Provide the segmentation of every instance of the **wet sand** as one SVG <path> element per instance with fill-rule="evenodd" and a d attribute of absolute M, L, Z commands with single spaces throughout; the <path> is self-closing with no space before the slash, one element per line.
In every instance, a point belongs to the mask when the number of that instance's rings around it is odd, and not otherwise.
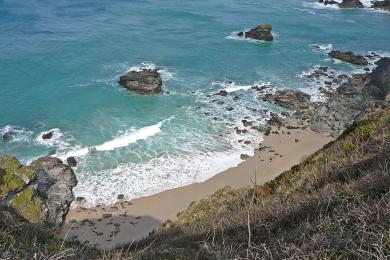
<path fill-rule="evenodd" d="M 260 144 L 254 155 L 248 158 L 237 166 L 220 173 L 202 183 L 197 183 L 129 201 L 119 201 L 113 205 L 99 205 L 93 208 L 83 208 L 82 203 L 67 214 L 66 223 L 61 231 L 61 236 L 67 239 L 75 239 L 105 249 L 109 249 L 122 244 L 127 244 L 145 237 L 154 230 L 159 228 L 167 219 L 174 220 L 179 212 L 185 210 L 191 202 L 199 200 L 226 186 L 237 188 L 252 185 L 255 180 L 257 184 L 262 184 L 273 179 L 281 173 L 297 164 L 332 140 L 329 136 L 313 132 L 302 123 L 292 121 L 287 125 L 299 127 L 299 129 L 290 129 L 273 127 L 270 135 L 264 137 L 264 141 Z"/>

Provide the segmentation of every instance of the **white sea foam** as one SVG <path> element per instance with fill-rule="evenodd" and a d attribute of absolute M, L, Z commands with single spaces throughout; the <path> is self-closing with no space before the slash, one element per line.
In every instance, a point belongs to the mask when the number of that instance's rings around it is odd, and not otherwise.
<path fill-rule="evenodd" d="M 114 139 L 97 146 L 94 147 L 98 151 L 108 151 L 113 150 L 119 148 L 128 146 L 129 144 L 137 142 L 139 140 L 143 140 L 155 135 L 161 131 L 162 122 L 160 122 L 160 123 L 142 128 L 136 131 L 130 131 L 122 135 L 121 135 Z"/>
<path fill-rule="evenodd" d="M 174 155 L 166 155 L 155 158 L 145 162 L 120 164 L 116 168 L 95 172 L 84 172 L 77 174 L 78 178 L 78 184 L 74 189 L 75 196 L 84 196 L 87 200 L 87 206 L 93 206 L 99 203 L 111 204 L 115 202 L 118 194 L 124 194 L 126 199 L 131 199 L 154 194 L 165 190 L 179 187 L 193 183 L 205 181 L 218 173 L 235 166 L 242 162 L 240 158 L 240 154 L 245 153 L 253 156 L 253 147 L 244 147 L 236 145 L 230 151 L 199 152 L 180 156 Z M 256 136 L 258 142 L 262 141 L 262 137 L 258 132 Z M 232 138 L 232 142 L 237 141 Z"/>
<path fill-rule="evenodd" d="M 76 147 L 69 151 L 62 152 L 52 155 L 53 157 L 57 157 L 61 159 L 65 159 L 70 156 L 77 157 L 81 157 L 86 155 L 92 151 L 111 151 L 120 148 L 125 147 L 140 140 L 144 140 L 157 134 L 161 132 L 161 128 L 164 122 L 171 120 L 174 116 L 169 118 L 158 123 L 154 125 L 144 127 L 137 130 L 129 130 L 122 134 L 109 141 L 105 142 L 100 145 L 89 147 Z"/>
<path fill-rule="evenodd" d="M 229 93 L 235 92 L 241 90 L 249 90 L 256 86 L 267 86 L 271 84 L 267 82 L 267 83 L 258 82 L 251 85 L 238 85 L 234 82 L 214 81 L 216 82 L 212 82 L 212 86 L 218 86 L 223 87 L 218 90 L 223 90 Z"/>
<path fill-rule="evenodd" d="M 64 148 L 68 146 L 69 145 L 65 139 L 63 134 L 59 128 L 54 128 L 47 131 L 42 132 L 39 134 L 38 135 L 35 140 L 37 144 L 48 146 L 52 146 L 56 145 L 62 147 L 60 148 Z M 43 135 L 51 132 L 52 133 L 52 137 L 49 139 L 43 139 Z"/>
<path fill-rule="evenodd" d="M 148 69 L 152 70 L 157 69 L 157 70 L 160 74 L 163 81 L 168 81 L 176 78 L 174 73 L 169 71 L 167 68 L 163 67 L 159 67 L 156 65 L 150 62 L 144 62 L 138 65 L 132 66 L 127 69 L 127 73 L 129 71 L 140 71 L 144 69 Z"/>
<path fill-rule="evenodd" d="M 16 142 L 30 142 L 33 132 L 24 128 L 10 125 L 7 125 L 2 128 L 1 129 L 1 136 L 6 135 L 4 134 L 9 134 L 10 138 L 10 139 L 6 141 L 11 143 Z"/>
<path fill-rule="evenodd" d="M 326 44 L 315 44 L 311 45 L 323 51 L 327 51 L 325 52 L 332 50 L 333 46 L 333 45 L 329 43 L 324 43 Z"/>

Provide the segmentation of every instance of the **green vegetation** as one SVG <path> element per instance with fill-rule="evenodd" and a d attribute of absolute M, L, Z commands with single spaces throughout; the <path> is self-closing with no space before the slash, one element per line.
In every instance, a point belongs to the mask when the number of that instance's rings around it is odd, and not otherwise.
<path fill-rule="evenodd" d="M 29 221 L 31 223 L 41 223 L 42 217 L 42 213 L 45 211 L 41 208 L 43 207 L 42 201 L 38 198 L 34 197 L 34 191 L 30 188 L 26 188 L 26 189 L 22 191 L 11 201 L 11 205 L 16 211 L 18 213 L 23 217 Z"/>
<path fill-rule="evenodd" d="M 384 259 L 390 255 L 390 171 L 389 167 L 390 157 L 390 110 L 385 110 L 380 112 L 369 114 L 362 120 L 349 128 L 339 139 L 329 144 L 300 164 L 285 172 L 272 181 L 261 186 L 237 190 L 226 188 L 207 198 L 194 203 L 185 211 L 178 215 L 178 219 L 163 229 L 132 247 L 146 248 L 141 258 L 194 259 L 273 258 L 277 259 L 290 258 L 359 258 L 364 259 L 377 258 Z"/>
<path fill-rule="evenodd" d="M 4 207 L 0 207 L 0 259 L 61 259 L 65 258 L 74 259 L 81 259 L 85 257 L 92 258 L 100 254 L 96 249 L 86 248 L 81 244 L 69 243 L 57 238 L 54 232 L 43 225 L 31 224 L 26 221 L 17 214 L 12 208 Z"/>
<path fill-rule="evenodd" d="M 22 188 L 35 177 L 34 173 L 31 168 L 21 166 L 21 165 L 17 159 L 8 155 L 0 153 L 1 168 L 0 169 L 0 197 L 12 191 L 18 190 Z"/>

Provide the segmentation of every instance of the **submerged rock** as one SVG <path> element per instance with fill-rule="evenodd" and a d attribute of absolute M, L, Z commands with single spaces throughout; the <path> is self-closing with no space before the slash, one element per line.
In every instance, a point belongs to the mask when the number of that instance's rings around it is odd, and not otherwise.
<path fill-rule="evenodd" d="M 162 80 L 160 75 L 156 69 L 150 70 L 152 69 L 144 69 L 139 71 L 130 71 L 125 75 L 120 77 L 119 84 L 129 90 L 134 91 L 145 94 L 152 94 L 161 92 Z"/>
<path fill-rule="evenodd" d="M 390 11 L 390 0 L 385 0 L 383 1 L 377 1 L 373 2 L 372 6 L 370 7 L 377 9 L 385 11 Z"/>
<path fill-rule="evenodd" d="M 8 142 L 11 138 L 11 134 L 8 132 L 7 132 L 3 134 L 2 137 L 3 142 Z"/>
<path fill-rule="evenodd" d="M 318 2 L 323 4 L 326 5 L 335 5 L 340 4 L 338 2 L 331 0 L 330 1 L 326 0 L 325 1 L 323 0 L 319 0 Z"/>
<path fill-rule="evenodd" d="M 348 51 L 344 52 L 338 51 L 332 51 L 328 53 L 328 55 L 336 59 L 337 59 L 350 63 L 358 65 L 368 65 L 368 62 L 366 58 L 360 55 L 357 55 L 352 52 Z"/>
<path fill-rule="evenodd" d="M 242 37 L 249 38 L 257 40 L 269 41 L 273 41 L 273 36 L 271 32 L 272 30 L 272 25 L 270 24 L 261 24 L 256 27 L 246 32 L 242 32 L 238 33 L 238 36 Z"/>
<path fill-rule="evenodd" d="M 364 7 L 362 3 L 358 0 L 343 0 L 342 3 L 340 3 L 337 5 L 341 8 L 362 8 Z"/>

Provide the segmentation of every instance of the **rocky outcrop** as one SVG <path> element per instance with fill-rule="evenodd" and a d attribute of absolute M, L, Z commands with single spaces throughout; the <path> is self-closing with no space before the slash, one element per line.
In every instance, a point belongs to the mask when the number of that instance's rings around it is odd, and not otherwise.
<path fill-rule="evenodd" d="M 337 5 L 341 8 L 362 8 L 364 7 L 362 3 L 358 0 L 343 0 L 342 3 L 340 3 Z"/>
<path fill-rule="evenodd" d="M 152 94 L 161 92 L 162 80 L 160 75 L 157 70 L 153 69 L 154 70 L 148 69 L 143 69 L 139 71 L 130 71 L 125 75 L 120 77 L 119 84 L 129 90 L 138 92 L 144 94 Z"/>
<path fill-rule="evenodd" d="M 307 94 L 300 91 L 288 90 L 280 90 L 273 94 L 267 94 L 262 97 L 263 101 L 270 102 L 278 105 L 284 108 L 286 108 L 290 110 L 297 110 L 308 109 L 311 104 L 310 101 L 310 95 Z"/>
<path fill-rule="evenodd" d="M 373 2 L 372 6 L 370 7 L 377 9 L 385 11 L 390 11 L 390 0 L 385 0 L 383 1 L 377 1 Z"/>
<path fill-rule="evenodd" d="M 321 102 L 311 103 L 307 94 L 297 91 L 278 91 L 274 94 L 265 95 L 263 101 L 271 102 L 285 108 L 296 111 L 295 115 L 299 118 L 304 119 L 308 119 L 312 130 L 323 133 L 328 133 L 337 138 L 341 133 L 355 121 L 368 112 L 374 111 L 378 109 L 390 106 L 390 58 L 382 58 L 376 63 L 377 67 L 370 73 L 353 75 L 346 82 L 341 84 L 332 95 L 328 95 L 327 101 L 323 103 Z"/>
<path fill-rule="evenodd" d="M 319 0 L 319 3 L 323 3 L 325 5 L 337 5 L 338 3 L 338 2 L 331 0 L 324 0 L 326 1 L 322 0 Z"/>
<path fill-rule="evenodd" d="M 51 157 L 43 157 L 35 161 L 29 166 L 22 166 L 16 158 L 0 153 L 0 203 L 10 206 L 16 210 L 19 214 L 31 223 L 43 223 L 51 225 L 59 225 L 63 223 L 63 220 L 69 209 L 70 205 L 74 198 L 72 189 L 77 183 L 74 173 L 70 167 L 64 164 L 60 159 Z"/>
<path fill-rule="evenodd" d="M 340 60 L 350 63 L 358 65 L 367 65 L 368 63 L 367 59 L 360 55 L 357 55 L 350 51 L 343 52 L 341 51 L 332 51 L 327 54 L 331 57 Z"/>
<path fill-rule="evenodd" d="M 51 131 L 46 133 L 45 132 L 42 136 L 42 139 L 47 140 L 52 138 L 53 136 L 53 132 Z"/>
<path fill-rule="evenodd" d="M 72 167 L 76 167 L 77 166 L 77 162 L 75 158 L 72 156 L 67 158 L 67 162 L 68 166 Z"/>
<path fill-rule="evenodd" d="M 362 115 L 380 108 L 389 106 L 389 102 L 385 100 L 390 91 L 390 58 L 383 58 L 377 62 L 377 67 L 370 73 L 352 76 L 348 81 L 340 86 L 333 95 L 328 99 L 326 103 L 321 103 L 313 104 L 313 106 L 307 113 L 311 120 L 311 128 L 315 131 L 329 133 L 334 137 L 337 137 L 358 118 Z"/>
<path fill-rule="evenodd" d="M 270 24 L 261 24 L 256 27 L 246 32 L 242 32 L 238 33 L 238 36 L 242 37 L 249 38 L 257 40 L 269 41 L 273 41 L 272 29 L 272 25 Z"/>
<path fill-rule="evenodd" d="M 344 52 L 338 51 L 332 51 L 327 54 L 333 58 L 337 59 L 350 63 L 358 65 L 368 65 L 368 62 L 366 58 L 360 55 L 357 55 L 352 52 L 348 51 Z"/>

